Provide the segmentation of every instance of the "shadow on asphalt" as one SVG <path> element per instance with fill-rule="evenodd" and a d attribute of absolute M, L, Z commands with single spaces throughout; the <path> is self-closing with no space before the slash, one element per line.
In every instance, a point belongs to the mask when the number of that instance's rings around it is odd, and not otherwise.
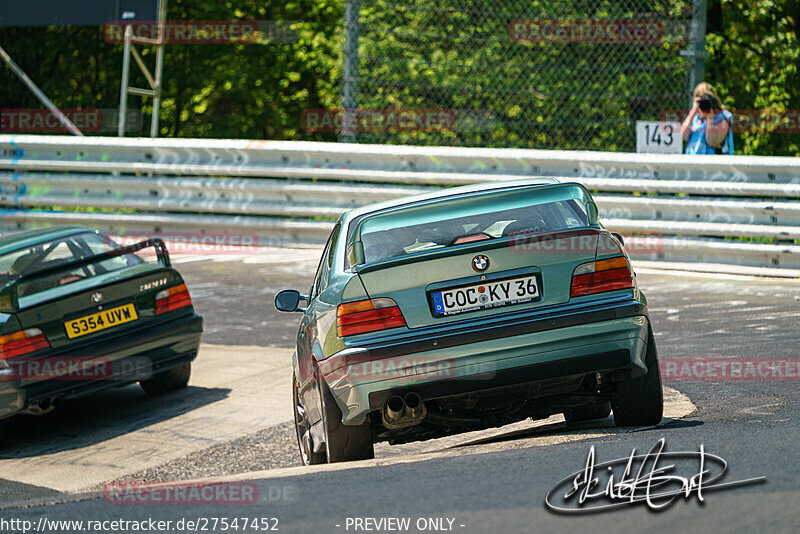
<path fill-rule="evenodd" d="M 510 441 L 527 438 L 560 435 L 585 434 L 589 431 L 600 431 L 604 433 L 615 434 L 630 433 L 648 431 L 655 429 L 671 429 L 693 427 L 703 425 L 703 421 L 665 418 L 657 426 L 641 427 L 615 427 L 612 416 L 608 418 L 592 421 L 568 424 L 564 422 L 554 423 L 527 429 L 512 431 L 470 441 L 452 446 L 453 449 L 477 445 Z"/>
<path fill-rule="evenodd" d="M 231 390 L 227 388 L 206 388 L 190 386 L 183 390 L 159 396 L 148 396 L 136 383 L 108 390 L 68 402 L 58 409 L 42 416 L 22 415 L 11 418 L 6 424 L 7 441 L 0 450 L 0 459 L 28 458 L 91 446 L 182 415 L 207 405 L 223 400 L 229 396 Z"/>

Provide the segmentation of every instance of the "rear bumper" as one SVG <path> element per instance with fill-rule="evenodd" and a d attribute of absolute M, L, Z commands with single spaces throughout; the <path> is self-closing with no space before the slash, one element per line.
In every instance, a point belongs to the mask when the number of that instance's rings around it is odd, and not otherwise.
<path fill-rule="evenodd" d="M 198 315 L 191 313 L 132 334 L 129 332 L 116 338 L 75 350 L 65 350 L 39 359 L 40 368 L 45 369 L 48 361 L 100 361 L 99 371 L 88 372 L 80 379 L 67 379 L 63 377 L 52 379 L 22 379 L 10 370 L 0 369 L 0 419 L 34 408 L 56 397 L 66 400 L 91 394 L 95 392 L 147 378 L 152 375 L 189 362 L 196 358 L 202 333 L 203 319 Z"/>
<path fill-rule="evenodd" d="M 624 305 L 515 323 L 504 328 L 470 332 L 457 335 L 368 348 L 348 348 L 320 363 L 320 371 L 341 407 L 344 424 L 362 424 L 370 410 L 380 410 L 391 395 L 415 390 L 425 401 L 513 385 L 562 379 L 595 372 L 624 371 L 630 378 L 647 372 L 644 361 L 649 325 L 646 308 L 640 301 L 630 301 Z"/>

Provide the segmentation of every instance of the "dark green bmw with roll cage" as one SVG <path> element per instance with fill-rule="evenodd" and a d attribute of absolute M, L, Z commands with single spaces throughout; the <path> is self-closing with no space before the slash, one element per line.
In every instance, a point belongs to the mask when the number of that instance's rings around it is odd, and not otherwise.
<path fill-rule="evenodd" d="M 202 331 L 202 318 L 194 312 L 191 298 L 182 277 L 172 266 L 164 243 L 156 238 L 122 248 L 104 234 L 81 226 L 63 226 L 0 236 L 0 440 L 10 437 L 2 433 L 3 423 L 16 414 L 43 414 L 56 408 L 63 402 L 108 388 L 139 382 L 146 393 L 159 394 L 185 387 L 190 379 L 191 363 L 197 355 Z"/>
<path fill-rule="evenodd" d="M 274 297 L 277 310 L 302 313 L 296 344 L 293 381 L 295 424 L 300 453 L 305 464 L 372 458 L 374 442 L 401 443 L 562 414 L 572 423 L 613 416 L 617 426 L 654 425 L 661 421 L 663 401 L 656 348 L 644 294 L 640 291 L 620 236 L 607 231 L 598 220 L 598 210 L 589 192 L 580 184 L 547 179 L 531 179 L 452 188 L 354 209 L 340 216 L 324 250 L 312 287 L 306 292 L 286 289 Z"/>

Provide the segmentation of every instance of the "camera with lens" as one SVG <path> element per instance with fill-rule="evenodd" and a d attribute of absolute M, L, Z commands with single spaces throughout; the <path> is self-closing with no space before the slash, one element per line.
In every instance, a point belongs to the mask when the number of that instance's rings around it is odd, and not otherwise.
<path fill-rule="evenodd" d="M 698 105 L 700 110 L 707 113 L 711 111 L 714 106 L 714 102 L 711 96 L 707 95 L 700 99 Z"/>

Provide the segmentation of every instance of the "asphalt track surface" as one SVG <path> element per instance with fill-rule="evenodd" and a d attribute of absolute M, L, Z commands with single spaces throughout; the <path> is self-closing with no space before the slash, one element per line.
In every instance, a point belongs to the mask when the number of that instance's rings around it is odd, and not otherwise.
<path fill-rule="evenodd" d="M 800 521 L 800 474 L 796 450 L 800 440 L 797 377 L 716 378 L 700 382 L 666 377 L 671 404 L 680 414 L 655 428 L 617 430 L 607 420 L 568 428 L 560 418 L 399 447 L 377 446 L 375 461 L 306 468 L 298 466 L 286 409 L 278 405 L 290 390 L 281 388 L 298 317 L 273 311 L 271 298 L 280 287 L 308 287 L 316 264 L 316 250 L 301 252 L 274 251 L 249 257 L 184 258 L 179 267 L 207 324 L 203 342 L 209 364 L 200 366 L 187 391 L 159 399 L 147 399 L 134 385 L 107 392 L 39 418 L 25 418 L 14 423 L 15 444 L 0 453 L 0 527 L 3 520 L 66 520 L 158 519 L 175 521 L 200 519 L 197 531 L 223 532 L 219 518 L 276 518 L 280 532 L 363 532 L 377 523 L 361 521 L 362 529 L 354 529 L 356 519 L 410 518 L 408 531 L 505 532 L 649 531 L 736 532 L 798 532 Z M 714 359 L 800 358 L 800 282 L 792 280 L 682 274 L 638 267 L 640 283 L 648 296 L 661 361 L 708 362 Z M 545 498 L 562 480 L 583 469 L 592 446 L 598 463 L 649 451 L 662 437 L 668 452 L 703 450 L 727 460 L 726 483 L 758 478 L 751 484 L 702 492 L 702 504 L 694 493 L 655 513 L 642 503 L 604 512 L 578 515 L 555 513 L 545 507 Z M 228 481 L 255 480 L 257 499 L 252 505 L 122 506 L 107 503 L 97 482 L 117 480 L 185 480 L 214 475 Z M 699 471 L 696 456 L 661 462 L 677 465 L 672 473 L 690 477 Z M 8 522 L 2 532 L 18 532 Z M 78 532 L 50 527 L 46 532 Z M 207 436 L 196 430 L 205 424 Z"/>

